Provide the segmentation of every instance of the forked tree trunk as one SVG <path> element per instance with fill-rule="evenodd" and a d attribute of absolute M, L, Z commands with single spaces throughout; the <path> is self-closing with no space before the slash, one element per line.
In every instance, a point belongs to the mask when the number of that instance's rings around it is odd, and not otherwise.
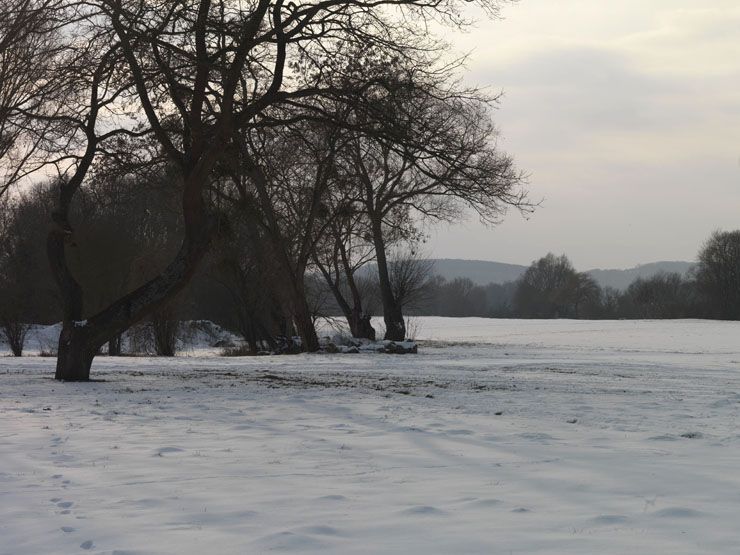
<path fill-rule="evenodd" d="M 188 284 L 207 248 L 209 234 L 204 229 L 204 234 L 197 243 L 185 242 L 180 252 L 163 273 L 131 293 L 123 297 L 99 313 L 83 321 L 72 318 L 65 318 L 59 341 L 57 361 L 56 379 L 67 381 L 83 381 L 89 379 L 91 365 L 94 357 L 100 348 L 113 337 L 123 332 L 172 299 Z"/>
<path fill-rule="evenodd" d="M 367 339 L 375 341 L 376 337 L 376 333 L 375 330 L 371 324 L 371 316 L 363 313 L 361 309 L 353 308 L 348 317 L 348 321 L 350 328 L 353 337 Z"/>
<path fill-rule="evenodd" d="M 374 341 L 376 338 L 376 333 L 371 324 L 371 316 L 363 313 L 361 297 L 354 281 L 354 277 L 348 271 L 346 277 L 353 299 L 353 306 L 351 306 L 345 297 L 339 286 L 338 280 L 333 279 L 324 265 L 314 258 L 316 264 L 319 268 L 337 303 L 349 326 L 352 337 L 369 339 Z"/>
<path fill-rule="evenodd" d="M 95 355 L 103 345 L 164 305 L 184 289 L 194 274 L 208 249 L 214 226 L 208 217 L 200 189 L 205 180 L 203 173 L 193 172 L 183 184 L 183 215 L 185 234 L 180 250 L 170 264 L 156 277 L 113 303 L 95 315 L 83 320 L 82 288 L 72 275 L 67 262 L 67 244 L 72 243 L 73 231 L 68 221 L 68 211 L 74 191 L 62 186 L 58 208 L 53 217 L 55 224 L 47 237 L 47 253 L 52 271 L 61 293 L 63 304 L 63 323 L 59 341 L 55 379 L 66 381 L 89 381 L 91 365 Z M 208 166 L 202 166 L 200 172 L 205 172 Z"/>
<path fill-rule="evenodd" d="M 330 283 L 329 286 L 349 326 L 352 337 L 374 340 L 376 339 L 376 334 L 375 330 L 371 324 L 371 316 L 363 313 L 361 306 L 356 305 L 351 307 L 337 287 Z"/>

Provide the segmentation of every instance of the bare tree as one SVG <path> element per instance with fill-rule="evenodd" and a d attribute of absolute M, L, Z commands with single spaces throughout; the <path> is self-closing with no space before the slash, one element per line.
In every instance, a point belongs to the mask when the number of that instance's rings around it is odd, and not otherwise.
<path fill-rule="evenodd" d="M 229 215 L 228 233 L 221 236 L 212 255 L 214 259 L 209 272 L 210 283 L 214 283 L 226 292 L 230 301 L 229 319 L 248 344 L 252 354 L 256 354 L 266 346 L 273 350 L 277 347 L 276 336 L 287 334 L 281 305 L 278 299 L 277 284 L 279 279 L 270 248 L 255 218 L 244 218 L 239 205 L 228 201 L 226 210 Z"/>
<path fill-rule="evenodd" d="M 369 280 L 358 273 L 374 256 L 372 242 L 367 239 L 364 211 L 353 200 L 349 191 L 343 187 L 336 187 L 330 192 L 334 193 L 327 201 L 332 216 L 325 234 L 319 241 L 313 255 L 315 265 L 323 276 L 334 298 L 348 323 L 352 337 L 376 340 L 376 333 L 371 323 Z"/>
<path fill-rule="evenodd" d="M 427 299 L 428 293 L 428 283 L 431 277 L 433 268 L 433 262 L 426 258 L 413 248 L 396 249 L 389 259 L 389 275 L 394 298 L 402 309 L 417 307 Z"/>
<path fill-rule="evenodd" d="M 14 356 L 21 357 L 29 327 L 29 299 L 33 293 L 29 290 L 32 282 L 26 280 L 30 268 L 26 267 L 29 253 L 19 251 L 15 239 L 8 232 L 10 227 L 7 222 L 11 213 L 7 202 L 0 202 L 0 258 L 0 333 L 8 343 Z"/>
<path fill-rule="evenodd" d="M 40 163 L 34 156 L 47 141 L 46 133 L 53 133 L 54 119 L 47 116 L 53 115 L 65 96 L 64 83 L 54 79 L 54 63 L 60 47 L 58 30 L 64 24 L 59 20 L 60 0 L 0 0 L 0 196 L 6 193 L 13 184 L 21 180 Z M 29 117 L 32 112 L 36 117 Z"/>
<path fill-rule="evenodd" d="M 65 38 L 65 48 L 54 58 L 59 80 L 73 96 L 57 111 L 34 110 L 38 121 L 52 121 L 61 126 L 47 152 L 59 152 L 52 161 L 60 174 L 58 204 L 48 242 L 49 259 L 64 301 L 63 325 L 59 343 L 56 378 L 64 380 L 88 380 L 92 360 L 102 344 L 165 304 L 186 286 L 206 253 L 219 223 L 209 212 L 204 193 L 214 178 L 215 165 L 226 156 L 237 132 L 258 125 L 281 125 L 264 117 L 278 105 L 299 104 L 316 95 L 336 96 L 342 76 L 334 75 L 329 83 L 325 74 L 326 60 L 341 57 L 340 45 L 373 42 L 402 53 L 398 43 L 416 35 L 416 25 L 404 9 L 412 9 L 422 28 L 425 12 L 458 22 L 454 3 L 425 0 L 382 0 L 374 3 L 336 0 L 304 5 L 265 0 L 257 0 L 247 7 L 240 3 L 203 0 L 191 3 L 169 2 L 158 4 L 115 0 L 71 1 L 63 2 L 59 18 L 69 24 L 60 34 Z M 181 191 L 184 237 L 178 253 L 159 275 L 83 320 L 83 290 L 68 263 L 67 246 L 74 241 L 75 229 L 70 220 L 70 207 L 74 197 L 87 180 L 89 170 L 101 159 L 118 159 L 132 154 L 152 163 L 165 159 L 173 168 Z M 400 9 L 395 16 L 385 5 Z M 130 138 L 136 147 L 121 142 Z"/>
<path fill-rule="evenodd" d="M 598 309 L 601 301 L 602 293 L 598 284 L 590 275 L 577 272 L 565 255 L 557 256 L 549 252 L 545 257 L 535 261 L 517 281 L 514 297 L 514 307 L 517 314 L 522 317 L 535 318 L 579 318 L 595 313 Z"/>
<path fill-rule="evenodd" d="M 402 307 L 394 294 L 388 257 L 389 245 L 400 240 L 413 240 L 419 237 L 418 220 L 425 220 L 454 221 L 463 209 L 473 209 L 485 223 L 495 224 L 510 206 L 525 210 L 530 207 L 522 187 L 522 175 L 516 171 L 510 158 L 495 148 L 495 130 L 491 124 L 486 99 L 475 91 L 463 91 L 447 83 L 452 79 L 447 70 L 435 75 L 419 72 L 417 68 L 396 68 L 388 77 L 392 93 L 378 100 L 375 108 L 387 117 L 381 123 L 389 127 L 385 133 L 354 132 L 341 160 L 348 180 L 357 182 L 357 198 L 363 205 L 375 251 L 387 339 L 404 340 L 405 328 Z"/>
<path fill-rule="evenodd" d="M 600 287 L 593 277 L 585 273 L 579 272 L 574 275 L 570 286 L 573 308 L 573 318 L 579 318 L 584 316 L 584 307 L 593 307 L 599 304 L 602 292 Z"/>
<path fill-rule="evenodd" d="M 648 278 L 638 278 L 630 284 L 625 294 L 626 300 L 633 308 L 633 317 L 644 318 L 675 318 L 688 317 L 691 303 L 691 297 L 686 282 L 679 273 L 660 273 Z"/>
<path fill-rule="evenodd" d="M 710 304 L 713 316 L 725 319 L 733 320 L 740 319 L 740 230 L 728 232 L 716 232 L 709 238 L 700 251 L 698 258 L 698 263 L 695 274 L 698 287 Z"/>
<path fill-rule="evenodd" d="M 36 277 L 39 272 L 37 252 L 29 241 L 29 226 L 20 216 L 27 215 L 27 202 L 25 198 L 13 198 L 5 197 L 0 199 L 0 335 L 4 336 L 14 356 L 21 356 L 25 345 L 25 340 L 34 316 L 34 301 L 41 296 L 40 283 Z"/>
<path fill-rule="evenodd" d="M 164 307 L 160 308 L 149 316 L 149 323 L 151 328 L 155 353 L 160 356 L 171 357 L 175 356 L 177 348 L 181 323 L 178 317 L 176 306 L 171 303 Z"/>
<path fill-rule="evenodd" d="M 238 196 L 246 211 L 260 226 L 278 271 L 277 277 L 281 286 L 279 290 L 302 341 L 302 347 L 310 353 L 319 349 L 319 343 L 306 290 L 306 272 L 317 242 L 324 232 L 330 218 L 324 202 L 332 182 L 333 175 L 336 137 L 314 123 L 305 122 L 299 126 L 289 126 L 281 131 L 273 130 L 255 132 L 242 143 L 240 153 L 244 168 L 244 180 L 235 174 L 233 182 L 237 187 Z"/>
<path fill-rule="evenodd" d="M 438 275 L 428 281 L 428 291 L 427 295 L 429 300 L 422 305 L 423 309 L 422 314 L 457 317 L 480 316 L 490 316 L 489 312 L 492 308 L 486 296 L 486 288 L 476 285 L 470 278 L 460 277 L 448 281 Z"/>
<path fill-rule="evenodd" d="M 568 259 L 565 255 L 557 256 L 549 252 L 545 257 L 533 262 L 517 282 L 517 288 L 514 300 L 516 310 L 519 315 L 526 318 L 553 318 L 569 316 L 573 303 L 573 285 L 577 283 L 577 273 Z"/>

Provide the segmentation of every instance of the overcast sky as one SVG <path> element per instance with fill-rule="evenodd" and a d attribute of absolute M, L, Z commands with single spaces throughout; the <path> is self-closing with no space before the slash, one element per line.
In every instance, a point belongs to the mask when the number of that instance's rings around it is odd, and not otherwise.
<path fill-rule="evenodd" d="M 453 40 L 459 51 L 471 51 L 468 80 L 506 92 L 495 118 L 501 134 L 501 146 L 515 158 L 519 166 L 530 175 L 530 195 L 544 203 L 527 221 L 513 211 L 500 226 L 488 230 L 473 220 L 461 226 L 439 228 L 432 234 L 429 249 L 435 257 L 479 259 L 526 264 L 550 251 L 567 254 L 579 269 L 628 267 L 657 260 L 693 260 L 699 247 L 714 229 L 740 229 L 740 7 L 735 0 L 522 0 L 504 8 L 501 21 L 480 20 L 475 30 Z"/>

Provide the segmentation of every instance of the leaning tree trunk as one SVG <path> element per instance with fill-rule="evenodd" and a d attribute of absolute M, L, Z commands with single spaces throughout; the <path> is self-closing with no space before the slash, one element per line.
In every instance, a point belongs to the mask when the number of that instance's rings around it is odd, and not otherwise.
<path fill-rule="evenodd" d="M 353 297 L 354 306 L 350 306 L 339 286 L 338 279 L 334 280 L 324 265 L 314 258 L 315 263 L 319 268 L 325 280 L 349 326 L 352 337 L 357 338 L 366 338 L 374 341 L 376 337 L 375 329 L 371 326 L 371 316 L 363 314 L 361 297 L 352 276 L 348 273 L 346 277 Z"/>
<path fill-rule="evenodd" d="M 320 346 L 312 315 L 307 302 L 305 292 L 301 286 L 296 283 L 293 288 L 292 299 L 292 315 L 295 322 L 296 330 L 301 339 L 302 346 L 302 350 L 309 352 L 315 352 L 319 350 Z"/>
<path fill-rule="evenodd" d="M 401 307 L 394 296 L 390 279 L 388 265 L 382 233 L 382 229 L 381 222 L 374 218 L 373 221 L 373 241 L 375 249 L 379 283 L 379 287 L 384 316 L 384 320 L 386 327 L 385 339 L 395 341 L 405 341 L 406 329 Z"/>
<path fill-rule="evenodd" d="M 69 223 L 68 217 L 69 207 L 74 191 L 62 186 L 58 208 L 53 217 L 54 225 L 47 238 L 47 252 L 51 268 L 61 292 L 64 314 L 59 343 L 55 379 L 66 381 L 88 381 L 93 358 L 104 344 L 167 303 L 187 286 L 208 249 L 214 226 L 207 213 L 201 191 L 208 169 L 207 164 L 188 175 L 183 187 L 183 218 L 185 234 L 179 251 L 170 264 L 156 277 L 113 303 L 93 316 L 83 320 L 83 294 L 81 286 L 74 278 L 68 266 L 66 249 L 68 244 L 72 245 L 74 232 Z M 210 156 L 218 155 L 214 150 Z"/>
<path fill-rule="evenodd" d="M 348 324 L 352 338 L 361 338 L 375 340 L 376 334 L 375 330 L 371 324 L 371 316 L 363 313 L 361 305 L 356 304 L 351 307 L 337 287 L 331 282 L 329 286 Z"/>
<path fill-rule="evenodd" d="M 65 318 L 60 336 L 57 363 L 56 379 L 67 381 L 84 381 L 89 379 L 90 369 L 94 357 L 100 348 L 113 337 L 123 332 L 168 302 L 186 287 L 206 252 L 210 236 L 209 230 L 203 228 L 202 233 L 191 238 L 186 238 L 179 253 L 166 269 L 157 277 L 117 301 L 99 313 L 85 320 Z"/>
<path fill-rule="evenodd" d="M 352 308 L 349 314 L 348 320 L 353 337 L 359 338 L 363 338 L 375 341 L 376 337 L 376 332 L 371 323 L 371 316 L 363 311 L 362 297 L 356 282 L 354 278 L 354 274 L 350 267 L 348 258 L 344 249 L 342 249 L 342 261 L 348 286 L 350 290 L 353 302 Z"/>

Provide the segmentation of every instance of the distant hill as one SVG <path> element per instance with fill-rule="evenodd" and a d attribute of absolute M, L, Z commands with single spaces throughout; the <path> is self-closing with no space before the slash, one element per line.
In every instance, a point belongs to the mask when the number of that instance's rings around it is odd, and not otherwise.
<path fill-rule="evenodd" d="M 477 284 L 484 285 L 491 283 L 503 283 L 516 280 L 523 274 L 528 266 L 478 260 L 444 259 L 433 259 L 433 273 L 450 280 L 460 277 L 467 277 Z M 596 269 L 587 271 L 602 287 L 607 286 L 622 290 L 627 288 L 637 277 L 647 278 L 661 272 L 676 272 L 684 275 L 692 268 L 693 264 L 689 262 L 677 261 L 662 261 L 641 265 L 634 268 L 621 270 L 617 269 Z"/>
<path fill-rule="evenodd" d="M 634 268 L 622 270 L 612 270 L 595 269 L 587 272 L 603 287 L 607 286 L 624 291 L 637 277 L 646 278 L 651 277 L 661 272 L 673 272 L 685 275 L 694 265 L 693 263 L 681 261 L 662 261 L 660 262 L 650 263 L 638 266 Z"/>
<path fill-rule="evenodd" d="M 478 285 L 486 285 L 490 283 L 503 283 L 516 280 L 523 274 L 527 267 L 523 266 L 489 261 L 452 259 L 433 259 L 433 273 L 450 280 L 460 277 L 468 278 Z"/>

